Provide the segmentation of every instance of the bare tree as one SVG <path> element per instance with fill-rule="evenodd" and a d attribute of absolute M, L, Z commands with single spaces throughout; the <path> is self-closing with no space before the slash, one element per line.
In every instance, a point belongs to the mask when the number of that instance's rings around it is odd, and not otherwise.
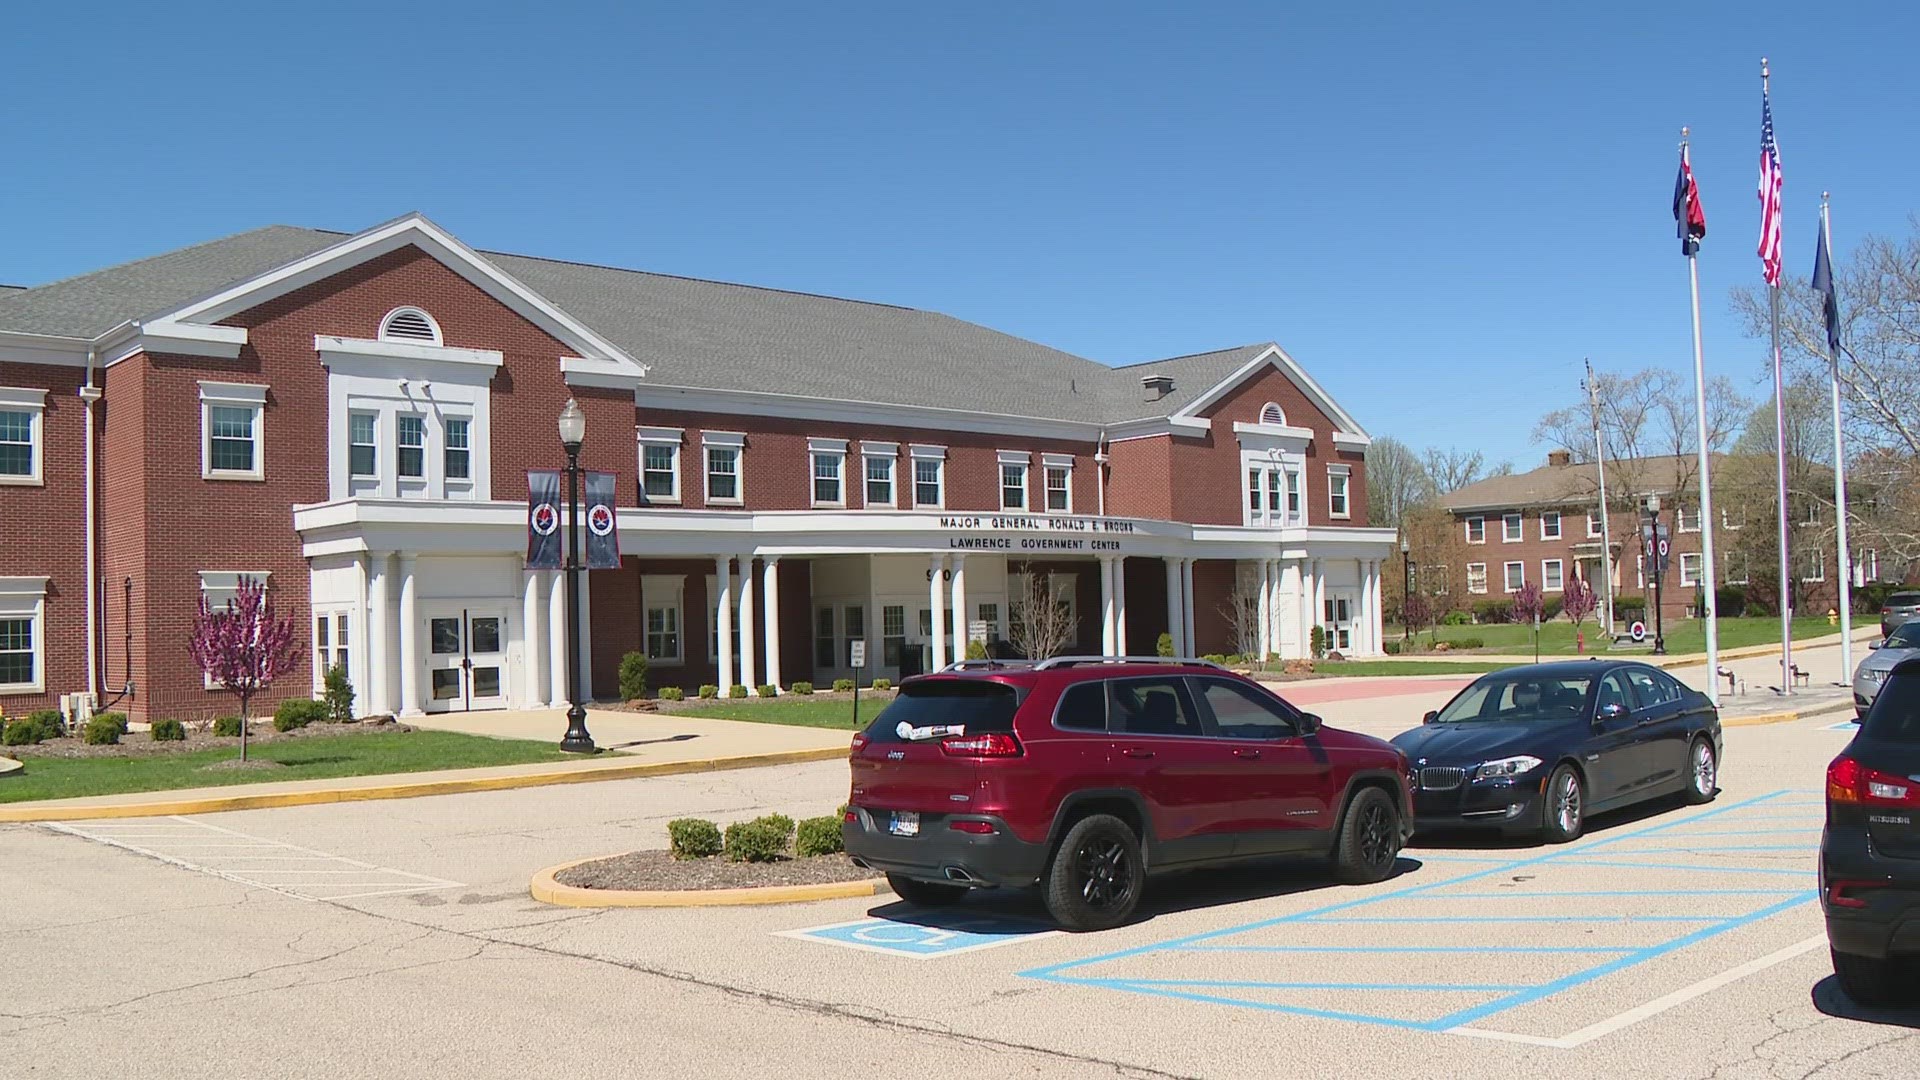
<path fill-rule="evenodd" d="M 1399 528 L 1406 512 L 1433 499 L 1437 494 L 1434 483 L 1421 459 L 1405 444 L 1390 437 L 1382 437 L 1374 440 L 1367 448 L 1365 458 L 1369 516 L 1373 526 Z"/>
<path fill-rule="evenodd" d="M 1077 632 L 1070 602 L 1072 583 L 1062 575 L 1034 569 L 1027 563 L 1016 565 L 1009 581 L 1010 617 L 1009 638 L 1015 649 L 1029 659 L 1042 660 L 1059 654 Z"/>
<path fill-rule="evenodd" d="M 1430 446 L 1425 452 L 1425 470 L 1429 480 L 1438 494 L 1448 494 L 1484 478 L 1482 474 L 1484 455 L 1480 450 L 1462 450 L 1451 447 L 1444 450 Z"/>
<path fill-rule="evenodd" d="M 1655 367 L 1631 373 L 1595 373 L 1593 393 L 1582 392 L 1578 401 L 1545 414 L 1534 427 L 1533 440 L 1566 451 L 1574 462 L 1589 464 L 1594 460 L 1596 418 L 1611 500 L 1617 508 L 1632 507 L 1639 496 L 1657 490 L 1681 494 L 1698 489 L 1696 392 L 1691 376 Z M 1727 378 L 1719 376 L 1706 383 L 1709 452 L 1723 453 L 1744 420 L 1750 404 Z M 1597 485 L 1597 476 L 1583 469 L 1581 479 L 1589 488 Z"/>
<path fill-rule="evenodd" d="M 1263 663 L 1266 658 L 1260 654 L 1260 606 L 1256 590 L 1243 582 L 1235 591 L 1227 603 L 1220 605 L 1218 609 L 1227 622 L 1236 653 L 1256 664 Z"/>

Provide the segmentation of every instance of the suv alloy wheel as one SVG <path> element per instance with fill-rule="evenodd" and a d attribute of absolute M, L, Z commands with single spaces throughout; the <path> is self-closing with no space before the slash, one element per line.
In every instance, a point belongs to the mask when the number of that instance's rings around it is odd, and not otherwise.
<path fill-rule="evenodd" d="M 1049 913 L 1066 929 L 1079 931 L 1107 929 L 1124 922 L 1136 909 L 1145 879 L 1140 840 L 1123 821 L 1110 815 L 1096 814 L 1081 819 L 1068 829 L 1054 850 L 1044 880 L 1044 900 Z"/>

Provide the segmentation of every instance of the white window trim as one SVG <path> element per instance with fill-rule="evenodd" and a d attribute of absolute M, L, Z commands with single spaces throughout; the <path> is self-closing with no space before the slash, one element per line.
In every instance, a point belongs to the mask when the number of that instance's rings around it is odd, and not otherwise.
<path fill-rule="evenodd" d="M 268 387 L 264 385 L 231 383 L 203 380 L 198 382 L 201 405 L 201 437 L 202 479 L 264 481 L 264 406 Z M 213 469 L 211 462 L 211 409 L 215 406 L 251 409 L 252 413 L 253 468 L 249 470 Z"/>
<path fill-rule="evenodd" d="M 420 410 L 404 409 L 393 412 L 393 447 L 396 484 L 402 495 L 423 492 L 429 488 L 434 467 L 430 459 L 433 447 L 432 424 L 428 413 Z M 421 470 L 418 475 L 407 475 L 400 472 L 400 459 L 402 451 L 410 447 L 403 446 L 400 440 L 400 429 L 403 419 L 416 418 L 420 421 L 421 441 L 418 448 L 420 452 Z"/>
<path fill-rule="evenodd" d="M 1812 556 L 1814 573 L 1801 576 L 1800 581 L 1804 583 L 1818 583 L 1826 581 L 1824 554 L 1816 551 Z"/>
<path fill-rule="evenodd" d="M 1722 572 L 1723 576 L 1720 583 L 1726 585 L 1745 585 L 1750 584 L 1750 563 L 1743 553 L 1730 550 L 1726 552 Z M 1735 578 L 1734 561 L 1737 557 L 1743 570 Z"/>
<path fill-rule="evenodd" d="M 913 444 L 909 448 L 910 461 L 916 463 L 910 466 L 908 481 L 912 486 L 908 496 L 912 507 L 916 509 L 944 509 L 946 492 L 945 473 L 947 450 L 946 446 Z M 917 476 L 918 461 L 930 460 L 937 462 L 937 483 L 939 499 L 932 503 L 920 503 Z"/>
<path fill-rule="evenodd" d="M 1328 479 L 1329 517 L 1336 519 L 1350 519 L 1352 515 L 1351 466 L 1340 464 L 1330 464 L 1327 468 Z M 1334 477 L 1342 477 L 1341 495 L 1345 508 L 1341 510 L 1334 510 Z"/>
<path fill-rule="evenodd" d="M 1463 520 L 1463 534 L 1468 545 L 1483 545 L 1487 542 L 1486 537 L 1486 520 L 1485 515 L 1470 515 Z M 1476 540 L 1473 536 L 1473 525 L 1476 521 L 1480 526 L 1480 538 Z"/>
<path fill-rule="evenodd" d="M 1073 510 L 1073 472 L 1074 460 L 1073 455 L 1045 453 L 1042 457 L 1040 504 L 1042 512 L 1052 514 L 1071 514 Z M 1047 482 L 1049 470 L 1064 470 L 1066 503 L 1065 508 L 1056 510 L 1051 507 Z"/>
<path fill-rule="evenodd" d="M 1503 566 L 1503 594 L 1515 594 L 1525 583 L 1524 571 L 1525 567 L 1524 561 L 1507 561 Z M 1510 576 L 1507 572 L 1515 567 L 1519 567 L 1521 574 L 1520 584 L 1516 586 L 1512 584 Z"/>
<path fill-rule="evenodd" d="M 1269 401 L 1263 404 L 1259 414 L 1259 423 L 1266 426 L 1281 427 L 1287 426 L 1284 409 L 1275 402 Z M 1269 411 L 1278 415 L 1278 419 L 1269 419 Z"/>
<path fill-rule="evenodd" d="M 641 650 L 644 655 L 648 649 L 647 612 L 654 608 L 670 608 L 676 611 L 676 637 L 677 653 L 670 657 L 647 657 L 650 665 L 678 667 L 684 665 L 686 640 L 685 579 L 683 575 L 643 574 L 641 578 Z M 671 595 L 671 604 L 657 603 L 657 598 L 663 595 Z"/>
<path fill-rule="evenodd" d="M 1032 502 L 1031 454 L 1023 451 L 999 450 L 997 454 L 998 469 L 996 475 L 998 494 L 997 502 L 1002 511 L 1018 510 L 1023 512 L 1030 510 Z M 1007 485 L 1005 475 L 1006 468 L 1011 465 L 1019 468 L 1021 481 L 1020 485 L 1021 501 L 1019 505 L 1007 506 L 1005 499 Z"/>
<path fill-rule="evenodd" d="M 46 389 L 0 387 L 0 411 L 24 411 L 30 413 L 29 450 L 31 458 L 31 472 L 25 476 L 0 475 L 0 485 L 19 486 L 43 486 L 45 450 L 44 418 Z"/>
<path fill-rule="evenodd" d="M 899 444 L 895 442 L 875 442 L 863 441 L 860 445 L 860 460 L 861 504 L 863 509 L 891 510 L 898 508 L 900 493 L 898 469 Z M 890 499 L 884 502 L 874 502 L 869 498 L 867 468 L 871 459 L 879 459 L 887 462 Z"/>
<path fill-rule="evenodd" d="M 1467 593 L 1474 595 L 1483 595 L 1488 592 L 1487 563 L 1467 563 Z M 1480 578 L 1479 588 L 1475 588 L 1473 584 L 1473 576 L 1477 567 Z"/>
<path fill-rule="evenodd" d="M 488 501 L 491 497 L 491 380 L 501 367 L 500 355 L 417 343 L 362 341 L 316 337 L 316 347 L 328 372 L 328 479 L 330 498 L 376 497 L 427 500 Z M 402 484 L 397 472 L 396 417 L 403 412 L 426 417 L 425 477 Z M 371 475 L 351 474 L 351 413 L 367 413 L 374 418 L 375 473 Z M 445 474 L 445 421 L 451 418 L 468 421 L 469 478 L 448 480 Z"/>
<path fill-rule="evenodd" d="M 444 346 L 444 339 L 441 326 L 431 314 L 418 307 L 407 305 L 402 305 L 391 310 L 381 319 L 376 337 L 378 341 L 404 344 Z M 418 315 L 428 324 L 432 332 L 432 340 L 424 343 L 418 339 L 409 337 L 389 337 L 389 330 L 392 323 L 396 318 L 407 314 Z"/>
<path fill-rule="evenodd" d="M 271 571 L 203 571 L 198 572 L 201 596 L 207 600 L 209 608 L 217 613 L 224 610 L 227 602 L 235 598 L 241 578 L 249 578 L 271 590 Z M 212 676 L 203 674 L 203 688 L 209 690 L 220 690 L 224 684 Z"/>
<path fill-rule="evenodd" d="M 1586 523 L 1586 534 L 1589 539 L 1601 538 L 1603 534 L 1603 524 L 1597 511 L 1590 510 L 1585 513 Z"/>
<path fill-rule="evenodd" d="M 463 499 L 471 499 L 477 483 L 476 468 L 475 432 L 477 425 L 472 414 L 446 409 L 439 418 L 438 428 L 441 436 L 441 445 L 437 457 L 443 491 L 450 494 L 459 490 Z M 449 454 L 457 450 L 466 454 L 466 477 L 454 477 L 449 474 L 447 468 Z M 466 432 L 465 446 L 456 448 L 451 445 L 450 424 L 457 421 L 465 424 Z"/>
<path fill-rule="evenodd" d="M 1680 585 L 1685 586 L 1696 586 L 1702 583 L 1702 553 L 1696 552 L 1684 552 L 1679 555 Z M 1688 568 L 1689 559 L 1693 564 L 1693 569 L 1690 575 Z"/>
<path fill-rule="evenodd" d="M 710 505 L 744 505 L 744 433 L 705 431 L 702 435 L 703 453 L 702 468 L 705 502 Z M 712 480 L 713 474 L 710 457 L 706 451 L 713 448 L 730 449 L 734 451 L 734 479 L 735 495 L 731 497 L 715 497 L 712 493 Z"/>
<path fill-rule="evenodd" d="M 1687 517 L 1687 511 L 1685 507 L 1676 508 L 1676 519 L 1677 533 L 1696 533 L 1701 531 L 1701 523 L 1698 511 L 1693 512 L 1694 524 L 1690 527 L 1686 525 Z"/>
<path fill-rule="evenodd" d="M 1732 520 L 1729 515 L 1730 511 L 1723 507 L 1720 512 L 1721 516 L 1721 524 L 1723 529 L 1729 531 L 1736 531 L 1742 528 L 1743 524 Z"/>
<path fill-rule="evenodd" d="M 808 439 L 809 454 L 807 480 L 810 505 L 817 508 L 843 508 L 847 506 L 847 456 L 848 440 L 844 439 L 812 437 Z M 837 459 L 838 486 L 840 497 L 836 500 L 821 500 L 817 498 L 818 465 L 821 458 L 829 456 Z"/>
<path fill-rule="evenodd" d="M 1542 579 L 1541 586 L 1543 593 L 1563 592 L 1566 580 L 1564 559 L 1543 559 L 1541 563 Z M 1548 572 L 1548 567 L 1553 567 L 1559 574 L 1561 583 L 1557 586 L 1550 584 L 1552 577 Z"/>
<path fill-rule="evenodd" d="M 1544 541 L 1549 540 L 1561 540 L 1564 535 L 1564 515 L 1558 511 L 1542 511 L 1539 520 L 1540 539 Z M 1554 520 L 1554 529 L 1551 536 L 1547 531 L 1547 520 L 1550 515 Z"/>
<path fill-rule="evenodd" d="M 637 429 L 637 440 L 640 445 L 637 451 L 639 494 L 641 505 L 658 504 L 679 504 L 682 500 L 682 456 L 681 448 L 684 441 L 684 428 L 642 427 Z M 647 446 L 666 446 L 672 450 L 672 492 L 668 495 L 653 495 L 646 492 L 646 475 L 645 450 Z"/>
<path fill-rule="evenodd" d="M 49 578 L 45 576 L 0 576 L 0 618 L 29 620 L 31 624 L 31 659 L 33 678 L 30 682 L 0 684 L 0 695 L 44 693 L 46 682 L 45 662 L 46 644 L 45 591 Z"/>
<path fill-rule="evenodd" d="M 1502 526 L 1502 543 L 1524 542 L 1524 514 L 1519 512 L 1503 513 L 1501 518 Z M 1515 525 L 1511 532 L 1507 527 L 1510 521 Z"/>

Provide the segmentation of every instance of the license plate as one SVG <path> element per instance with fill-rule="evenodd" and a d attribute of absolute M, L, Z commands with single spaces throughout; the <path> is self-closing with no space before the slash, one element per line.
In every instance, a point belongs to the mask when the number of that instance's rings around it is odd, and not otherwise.
<path fill-rule="evenodd" d="M 889 832 L 894 835 L 903 836 L 915 836 L 919 833 L 920 817 L 918 812 L 901 812 L 893 812 L 889 821 Z"/>

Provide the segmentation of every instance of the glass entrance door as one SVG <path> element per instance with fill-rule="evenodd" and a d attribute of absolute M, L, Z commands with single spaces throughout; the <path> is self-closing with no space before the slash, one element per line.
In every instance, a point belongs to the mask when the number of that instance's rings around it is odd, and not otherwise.
<path fill-rule="evenodd" d="M 492 611 L 464 609 L 428 618 L 429 653 L 427 658 L 429 699 L 426 708 L 440 711 L 504 708 L 507 703 L 504 615 Z"/>
<path fill-rule="evenodd" d="M 1357 605 L 1357 595 L 1346 591 L 1331 591 L 1325 600 L 1324 623 L 1327 633 L 1327 646 L 1330 651 L 1346 652 L 1351 650 L 1354 630 L 1353 614 Z"/>

